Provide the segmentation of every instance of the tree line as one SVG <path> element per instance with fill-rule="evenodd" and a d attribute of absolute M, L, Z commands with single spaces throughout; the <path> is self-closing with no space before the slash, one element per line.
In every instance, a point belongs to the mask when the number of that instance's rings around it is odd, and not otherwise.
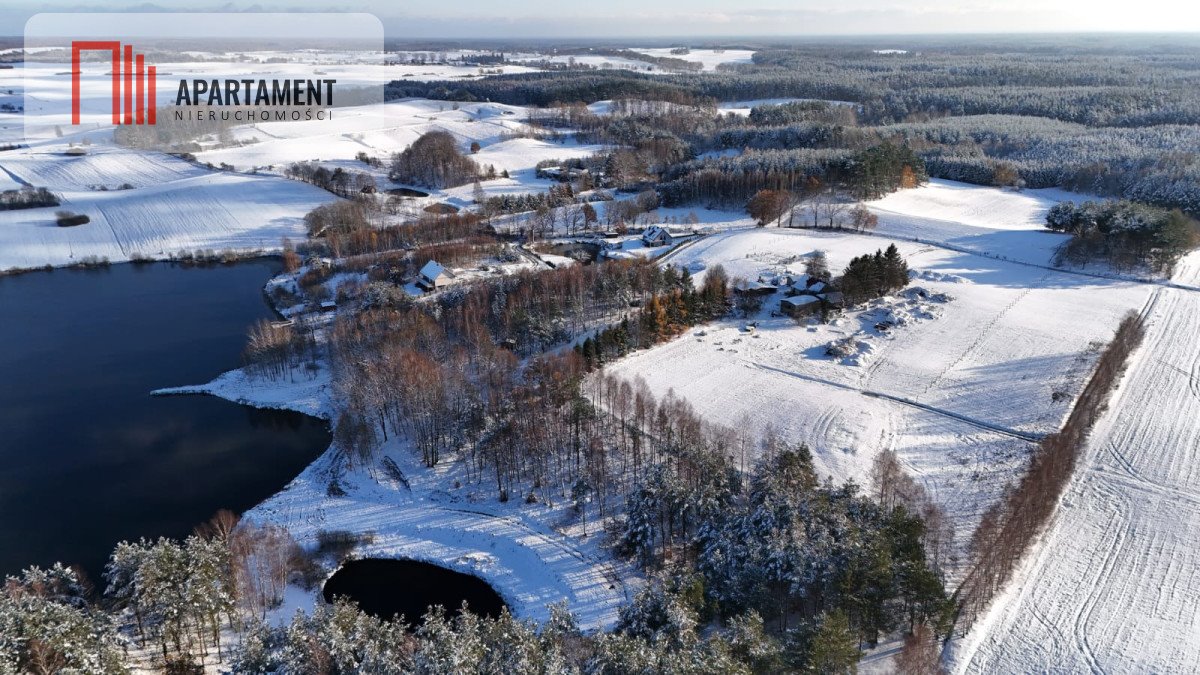
<path fill-rule="evenodd" d="M 0 210 L 14 210 L 55 206 L 61 204 L 57 196 L 44 187 L 38 187 L 24 186 L 19 189 L 0 192 Z"/>
<path fill-rule="evenodd" d="M 1200 224 L 1180 211 L 1157 208 L 1124 200 L 1112 200 L 1103 202 L 1089 201 L 1078 204 L 1067 200 L 1048 209 L 1045 225 L 1051 230 L 1072 235 L 1071 239 L 1060 248 L 1056 255 L 1056 261 L 1081 265 L 1098 258 L 1121 270 L 1146 267 L 1157 272 L 1169 273 L 1175 262 L 1200 242 Z"/>
<path fill-rule="evenodd" d="M 1112 340 L 1100 356 L 1089 379 L 1060 431 L 1048 436 L 1039 443 L 1024 473 L 983 516 L 972 537 L 967 571 L 955 594 L 958 607 L 954 630 L 963 635 L 989 605 L 995 595 L 1009 583 L 1017 564 L 1049 522 L 1086 446 L 1088 433 L 1105 410 L 1107 400 L 1116 386 L 1129 357 L 1145 337 L 1142 318 L 1130 313 L 1120 323 Z"/>
<path fill-rule="evenodd" d="M 681 287 L 663 294 L 651 296 L 634 318 L 626 317 L 618 324 L 605 328 L 576 346 L 575 350 L 583 359 L 589 370 L 624 356 L 633 351 L 646 348 L 675 337 L 689 327 L 716 319 L 726 314 L 729 308 L 728 292 L 728 278 L 722 267 L 718 265 L 707 270 L 703 284 L 697 291 L 686 269 L 681 272 Z"/>
<path fill-rule="evenodd" d="M 924 163 L 908 146 L 897 146 L 885 143 L 856 152 L 839 149 L 810 149 L 751 151 L 736 156 L 696 161 L 672 167 L 665 175 L 659 190 L 667 206 L 699 201 L 718 204 L 743 204 L 759 191 L 764 189 L 797 193 L 811 192 L 814 179 L 819 185 L 839 188 L 860 199 L 873 199 L 902 187 L 914 187 L 928 180 Z"/>

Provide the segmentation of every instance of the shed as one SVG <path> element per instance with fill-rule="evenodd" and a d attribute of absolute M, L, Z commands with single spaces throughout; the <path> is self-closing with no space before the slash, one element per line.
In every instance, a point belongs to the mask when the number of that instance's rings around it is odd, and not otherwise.
<path fill-rule="evenodd" d="M 834 291 L 820 296 L 823 301 L 828 305 L 840 308 L 844 306 L 844 297 L 842 292 Z"/>
<path fill-rule="evenodd" d="M 793 317 L 800 317 L 809 315 L 818 311 L 821 306 L 821 300 L 815 296 L 809 295 L 799 295 L 782 299 L 780 305 L 781 312 L 786 315 Z"/>

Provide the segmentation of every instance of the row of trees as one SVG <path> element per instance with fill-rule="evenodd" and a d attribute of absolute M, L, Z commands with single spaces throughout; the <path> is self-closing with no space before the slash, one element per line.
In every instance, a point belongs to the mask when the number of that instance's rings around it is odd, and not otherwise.
<path fill-rule="evenodd" d="M 797 194 L 811 192 L 814 180 L 819 185 L 841 189 L 860 199 L 873 199 L 900 188 L 916 187 L 927 180 L 924 162 L 911 148 L 885 143 L 856 152 L 843 149 L 808 149 L 751 151 L 735 156 L 686 163 L 672 167 L 664 176 L 666 182 L 659 186 L 664 202 L 670 205 L 699 201 L 721 204 L 737 203 L 743 204 L 760 190 L 786 191 Z"/>
<path fill-rule="evenodd" d="M 58 197 L 44 187 L 35 188 L 30 186 L 26 186 L 16 190 L 5 190 L 0 193 L 0 210 L 12 210 L 56 206 L 60 204 Z"/>
<path fill-rule="evenodd" d="M 372 174 L 360 171 L 349 171 L 337 166 L 331 171 L 315 161 L 305 161 L 291 164 L 283 171 L 287 177 L 308 183 L 329 191 L 340 197 L 350 198 L 369 193 L 374 193 L 376 189 L 376 181 Z"/>
<path fill-rule="evenodd" d="M 1086 445 L 1088 433 L 1105 409 L 1107 400 L 1120 377 L 1129 356 L 1140 344 L 1145 333 L 1141 318 L 1131 313 L 1122 320 L 1112 340 L 1100 356 L 1091 376 L 1071 411 L 1062 429 L 1041 441 L 1025 472 L 984 515 L 972 537 L 968 570 L 956 593 L 959 607 L 955 628 L 963 634 L 987 608 L 993 598 L 1010 580 L 1017 564 L 1049 521 Z"/>

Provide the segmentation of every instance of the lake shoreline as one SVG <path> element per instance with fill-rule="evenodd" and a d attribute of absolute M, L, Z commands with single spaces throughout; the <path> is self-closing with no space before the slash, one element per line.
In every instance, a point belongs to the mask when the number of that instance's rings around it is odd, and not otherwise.
<path fill-rule="evenodd" d="M 96 579 L 118 541 L 160 536 L 183 537 L 221 508 L 245 510 L 268 498 L 329 448 L 331 437 L 328 420 L 284 407 L 231 405 L 218 397 L 187 402 L 147 395 L 167 383 L 205 381 L 239 363 L 247 328 L 257 320 L 274 320 L 279 316 L 262 287 L 282 269 L 275 256 L 258 256 L 229 265 L 173 262 L 108 266 L 100 269 L 54 268 L 55 274 L 18 274 L 0 280 L 0 303 L 19 319 L 0 326 L 0 433 L 6 440 L 0 452 L 7 469 L 0 477 L 0 535 L 23 544 L 5 547 L 0 562 L 4 574 L 53 563 L 80 564 Z"/>

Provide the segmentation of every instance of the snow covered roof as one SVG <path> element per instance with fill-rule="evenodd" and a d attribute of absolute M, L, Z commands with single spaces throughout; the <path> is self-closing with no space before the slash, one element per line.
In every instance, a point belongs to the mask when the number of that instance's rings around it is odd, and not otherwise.
<path fill-rule="evenodd" d="M 736 291 L 747 292 L 758 292 L 763 293 L 768 292 L 773 292 L 777 289 L 774 285 L 757 281 L 742 281 L 737 283 L 734 287 Z"/>
<path fill-rule="evenodd" d="M 672 235 L 667 229 L 661 226 L 656 225 L 648 228 L 643 232 L 643 239 L 651 241 L 664 237 L 670 238 Z"/>
<path fill-rule="evenodd" d="M 445 274 L 452 276 L 445 268 L 434 260 L 430 260 L 420 269 L 420 275 L 425 278 L 431 280 L 437 279 L 440 275 Z"/>
<path fill-rule="evenodd" d="M 800 295 L 787 298 L 781 299 L 781 305 L 789 305 L 798 307 L 818 302 L 821 300 L 815 296 L 809 295 Z"/>
<path fill-rule="evenodd" d="M 826 283 L 818 281 L 808 287 L 809 292 L 818 293 L 822 291 L 826 288 Z"/>

